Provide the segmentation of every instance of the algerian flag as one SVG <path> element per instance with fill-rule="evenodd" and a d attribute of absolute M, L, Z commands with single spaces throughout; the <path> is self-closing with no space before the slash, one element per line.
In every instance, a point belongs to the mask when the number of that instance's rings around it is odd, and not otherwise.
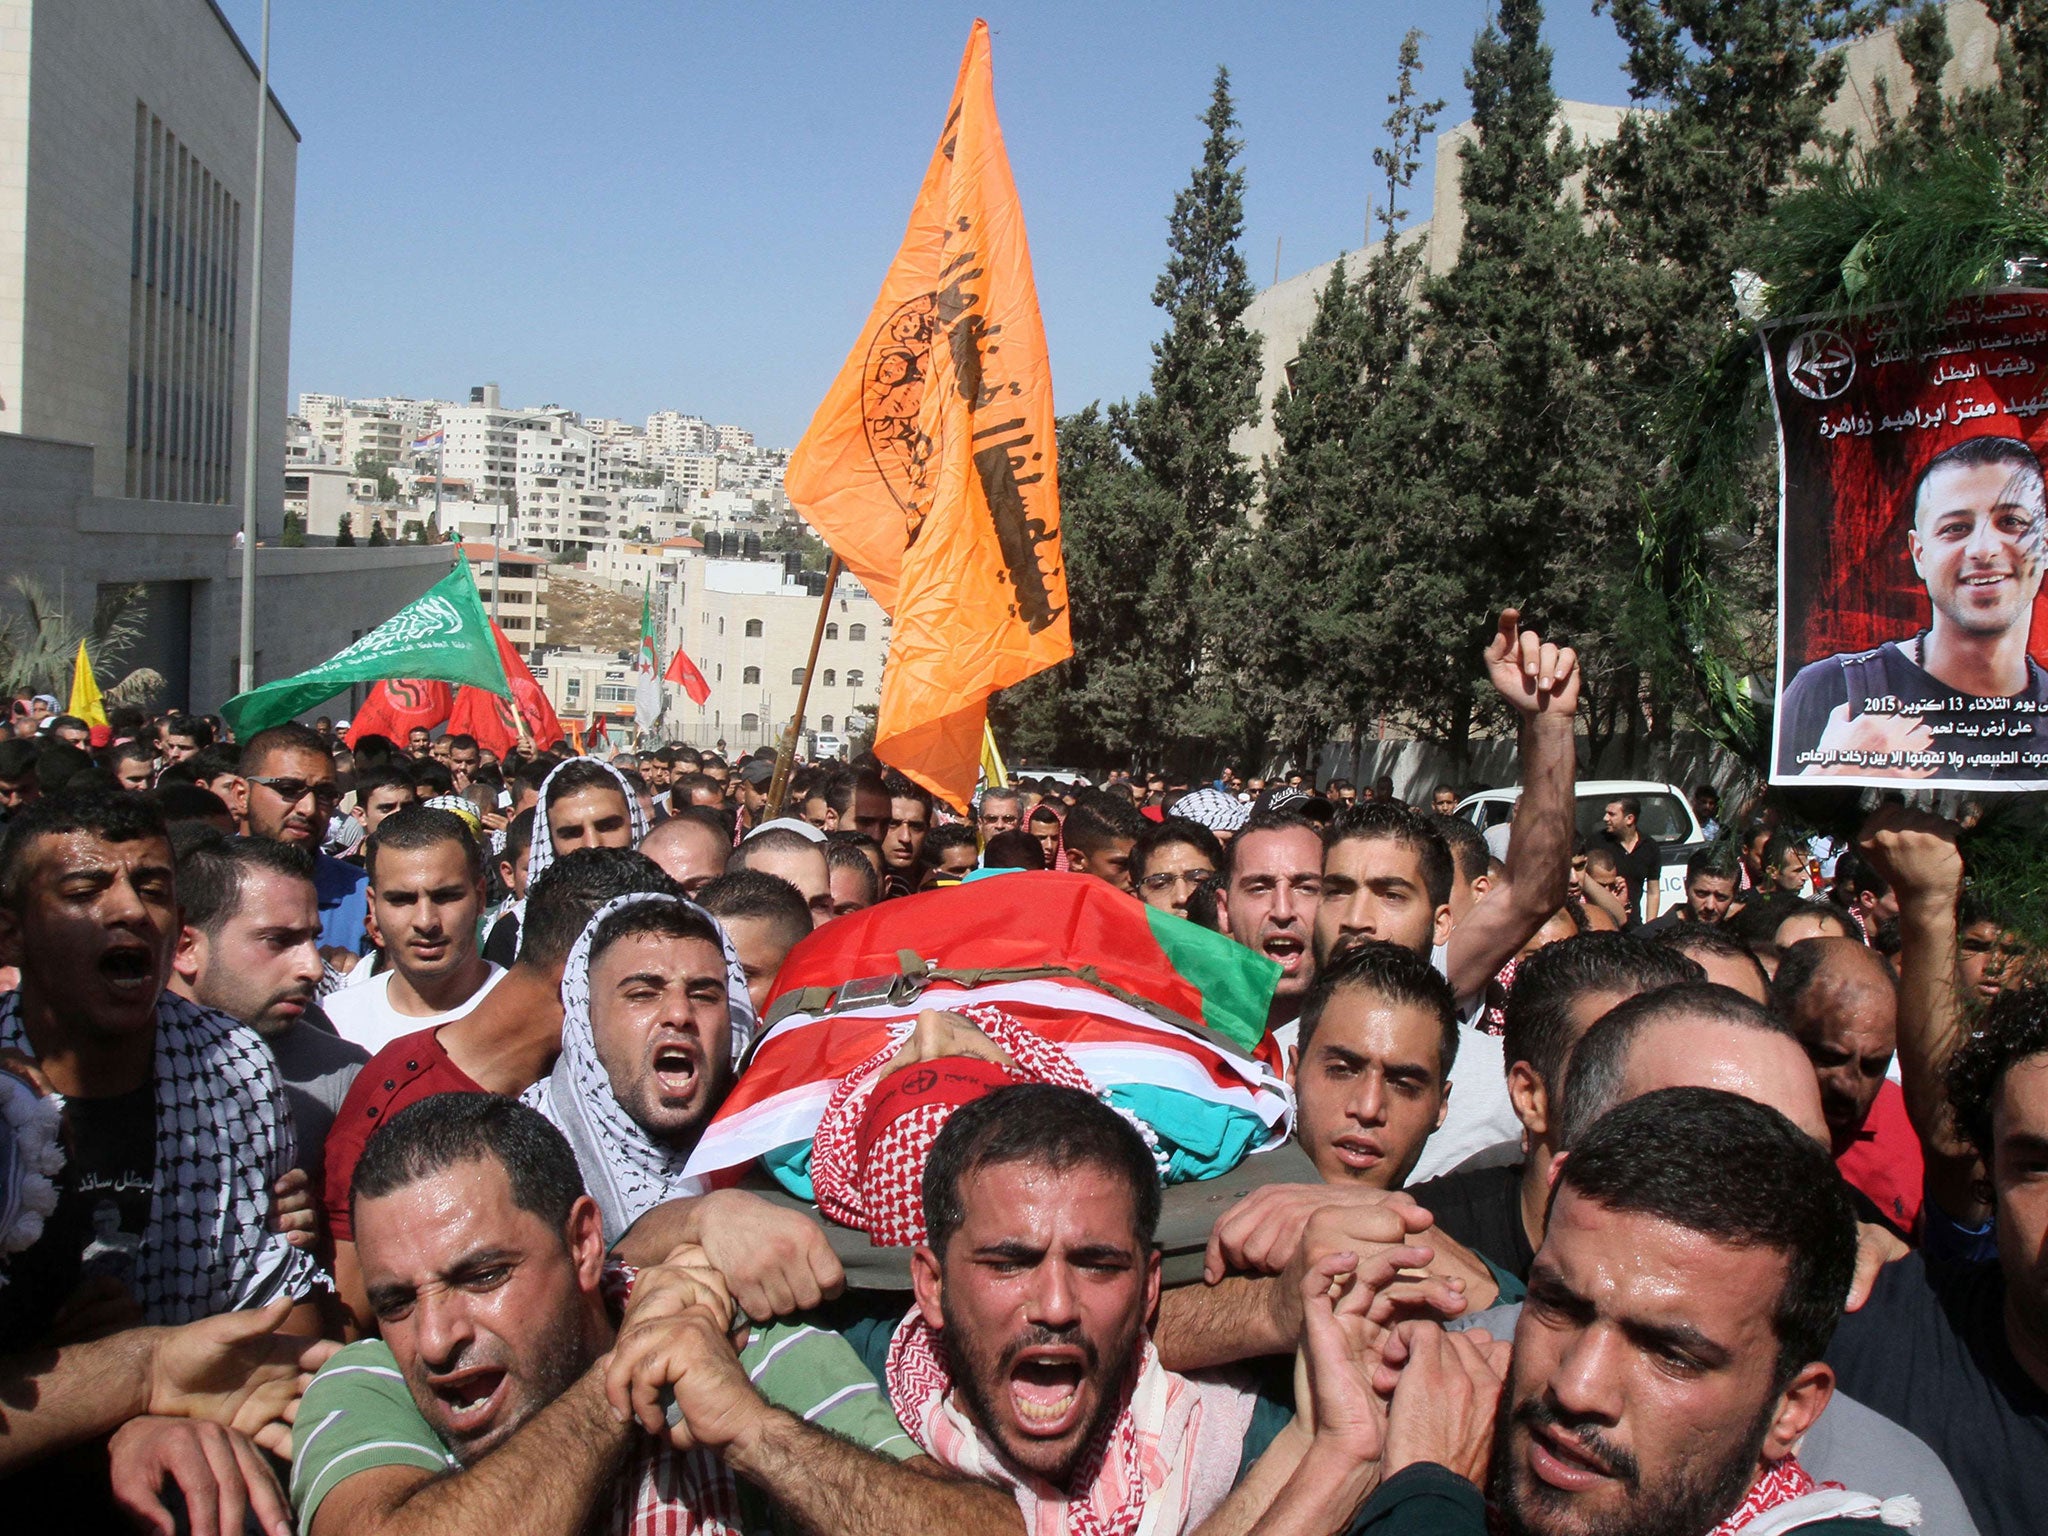
<path fill-rule="evenodd" d="M 659 662 L 651 612 L 651 586 L 643 589 L 643 607 L 639 645 L 635 661 L 636 687 L 636 730 L 642 733 L 651 732 L 657 723 L 663 708 L 662 670 Z"/>
<path fill-rule="evenodd" d="M 106 727 L 108 722 L 101 694 L 88 657 L 86 642 L 81 638 L 76 656 L 67 712 L 90 726 Z"/>
<path fill-rule="evenodd" d="M 295 676 L 259 686 L 226 702 L 220 712 L 240 739 L 289 720 L 357 684 L 405 678 L 472 685 L 508 698 L 512 692 L 467 560 L 459 555 L 451 572 L 416 600 L 329 660 Z"/>

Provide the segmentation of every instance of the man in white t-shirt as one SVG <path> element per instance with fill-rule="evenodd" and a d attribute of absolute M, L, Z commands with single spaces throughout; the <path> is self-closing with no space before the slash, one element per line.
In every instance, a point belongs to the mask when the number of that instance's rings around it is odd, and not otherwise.
<path fill-rule="evenodd" d="M 504 969 L 481 958 L 478 931 L 484 901 L 482 852 L 461 818 L 446 811 L 417 806 L 396 812 L 381 823 L 366 845 L 370 934 L 385 956 L 385 968 L 366 982 L 334 992 L 326 999 L 326 1010 L 339 1035 L 373 1053 L 397 1037 L 441 1025 L 468 1012 L 504 974 Z"/>

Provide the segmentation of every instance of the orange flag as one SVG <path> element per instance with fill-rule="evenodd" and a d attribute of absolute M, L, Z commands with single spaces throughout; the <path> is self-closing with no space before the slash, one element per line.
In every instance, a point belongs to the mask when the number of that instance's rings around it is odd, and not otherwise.
<path fill-rule="evenodd" d="M 863 330 L 787 467 L 785 489 L 793 504 L 894 620 L 874 745 L 877 755 L 955 806 L 966 807 L 976 784 L 988 696 L 1072 655 L 1060 541 L 1053 397 L 1045 340 L 1022 217 L 996 117 L 986 22 L 974 22 L 947 117 L 902 242 Z"/>

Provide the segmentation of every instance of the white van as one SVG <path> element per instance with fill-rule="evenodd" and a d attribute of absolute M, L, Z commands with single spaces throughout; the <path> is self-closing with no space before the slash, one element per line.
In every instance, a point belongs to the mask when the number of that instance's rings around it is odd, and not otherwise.
<path fill-rule="evenodd" d="M 1687 861 L 1706 841 L 1686 793 L 1676 785 L 1654 781 L 1594 780 L 1578 782 L 1575 789 L 1577 829 L 1590 847 L 1598 843 L 1603 829 L 1603 811 L 1615 799 L 1634 798 L 1640 803 L 1638 830 L 1659 845 L 1663 853 L 1658 911 L 1663 913 L 1684 900 L 1684 878 Z M 1455 810 L 1483 830 L 1510 820 L 1522 791 L 1520 785 L 1468 795 Z"/>

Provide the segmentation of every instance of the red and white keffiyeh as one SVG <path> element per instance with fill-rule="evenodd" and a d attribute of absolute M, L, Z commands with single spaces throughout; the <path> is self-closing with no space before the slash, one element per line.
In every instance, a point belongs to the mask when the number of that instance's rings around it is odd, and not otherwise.
<path fill-rule="evenodd" d="M 948 1470 L 1002 1487 L 1014 1496 L 1024 1517 L 1026 1536 L 1175 1536 L 1198 1527 L 1227 1497 L 1236 1474 L 1255 1401 L 1255 1394 L 1229 1385 L 1185 1377 L 1165 1369 L 1147 1338 L 1121 1410 L 1085 1453 L 1076 1480 L 1077 1493 L 1062 1490 L 1013 1471 L 954 1398 L 951 1374 L 939 1339 L 914 1309 L 891 1338 L 886 1381 L 895 1414 L 916 1443 Z"/>
<path fill-rule="evenodd" d="M 1093 1093 L 1095 1088 L 1066 1051 L 1021 1025 L 1002 1010 L 982 1003 L 954 1007 L 1011 1057 L 1014 1067 L 964 1057 L 924 1063 L 884 1076 L 884 1069 L 903 1044 L 897 1036 L 847 1074 L 833 1093 L 813 1139 L 811 1175 L 820 1211 L 834 1222 L 868 1232 L 879 1246 L 913 1246 L 924 1241 L 922 1183 L 925 1158 L 947 1119 L 962 1104 L 1008 1082 L 1045 1082 Z"/>
<path fill-rule="evenodd" d="M 614 1484 L 615 1496 L 602 1528 L 611 1536 L 744 1536 L 747 1528 L 731 1471 L 713 1454 L 700 1448 L 678 1453 L 666 1438 L 644 1437 Z"/>

